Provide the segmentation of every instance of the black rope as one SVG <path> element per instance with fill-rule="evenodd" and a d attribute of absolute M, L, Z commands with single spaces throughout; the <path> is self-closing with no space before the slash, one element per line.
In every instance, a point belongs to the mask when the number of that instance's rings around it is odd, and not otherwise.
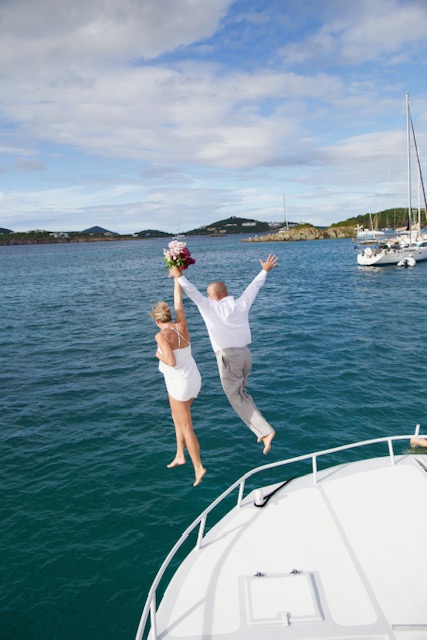
<path fill-rule="evenodd" d="M 426 472 L 427 472 L 427 468 L 426 466 L 421 460 L 417 459 L 416 460 L 416 461 L 422 469 Z"/>
<path fill-rule="evenodd" d="M 292 480 L 295 478 L 293 477 L 292 477 L 282 483 L 277 487 L 272 492 L 265 496 L 263 496 L 264 499 L 262 504 L 258 504 L 254 501 L 254 506 L 259 508 L 263 508 L 267 504 L 271 497 L 286 485 Z"/>

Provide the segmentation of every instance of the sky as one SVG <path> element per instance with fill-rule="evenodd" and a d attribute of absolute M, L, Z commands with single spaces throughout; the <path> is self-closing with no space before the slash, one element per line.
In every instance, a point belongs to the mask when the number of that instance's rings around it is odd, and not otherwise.
<path fill-rule="evenodd" d="M 264 221 L 292 221 L 324 226 L 358 215 L 407 205 L 405 118 L 405 95 L 409 91 L 412 116 L 422 159 L 424 148 L 427 157 L 427 38 L 427 0 L 166 0 L 0 0 L 0 227 L 14 230 L 80 231 L 96 225 L 121 234 L 157 229 L 171 233 L 184 232 L 234 215 Z"/>

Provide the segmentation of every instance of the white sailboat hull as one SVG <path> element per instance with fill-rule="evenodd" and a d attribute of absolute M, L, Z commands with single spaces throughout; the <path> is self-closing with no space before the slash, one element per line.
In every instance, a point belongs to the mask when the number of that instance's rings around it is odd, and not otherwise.
<path fill-rule="evenodd" d="M 364 266 L 379 266 L 388 265 L 410 263 L 413 267 L 413 260 L 418 261 L 427 260 L 427 245 L 426 236 L 421 231 L 421 206 L 418 207 L 418 221 L 413 221 L 413 211 L 411 199 L 411 149 L 415 149 L 416 160 L 418 167 L 419 189 L 422 184 L 425 210 L 427 207 L 427 203 L 422 179 L 419 153 L 415 137 L 409 105 L 409 95 L 406 94 L 407 146 L 408 212 L 408 228 L 406 232 L 399 233 L 398 240 L 376 238 L 377 242 L 374 248 L 366 245 L 369 241 L 367 236 L 363 242 L 361 239 L 363 230 L 357 227 L 357 240 L 361 242 L 357 247 L 359 251 L 357 257 L 358 264 Z"/>
<path fill-rule="evenodd" d="M 357 255 L 357 261 L 360 266 L 378 266 L 398 264 L 403 259 L 413 257 L 416 262 L 427 260 L 427 246 L 412 247 L 397 249 L 389 248 L 367 251 L 366 250 Z"/>

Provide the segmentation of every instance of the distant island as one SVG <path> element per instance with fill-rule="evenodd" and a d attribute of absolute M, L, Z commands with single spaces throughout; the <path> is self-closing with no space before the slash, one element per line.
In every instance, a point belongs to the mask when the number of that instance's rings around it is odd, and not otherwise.
<path fill-rule="evenodd" d="M 0 229 L 0 244 L 14 245 L 19 244 L 37 244 L 106 241 L 163 238 L 177 237 L 173 234 L 154 229 L 147 229 L 131 234 L 120 234 L 103 228 L 98 225 L 82 231 L 57 231 L 35 230 L 17 233 L 7 229 Z M 220 237 L 233 234 L 266 233 L 279 229 L 282 223 L 278 222 L 269 223 L 250 219 L 234 216 L 193 229 L 184 232 L 185 237 L 190 236 L 207 236 Z M 296 226 L 298 223 L 289 223 Z"/>
<path fill-rule="evenodd" d="M 339 222 L 333 224 L 329 227 L 319 227 L 306 223 L 287 222 L 286 229 L 283 222 L 265 222 L 234 216 L 183 232 L 181 237 L 202 236 L 223 237 L 231 235 L 251 235 L 241 240 L 245 242 L 287 241 L 334 238 L 346 238 L 353 237 L 356 232 L 356 226 L 381 229 L 405 226 L 407 219 L 407 209 L 397 208 L 383 211 L 372 215 L 368 213 Z M 15 232 L 8 229 L 0 228 L 0 245 L 38 244 L 57 243 L 90 242 L 142 239 L 147 240 L 154 238 L 172 238 L 177 236 L 173 234 L 154 229 L 147 229 L 131 234 L 120 234 L 103 228 L 99 226 L 94 226 L 83 231 L 57 231 L 35 230 L 24 232 Z"/>
<path fill-rule="evenodd" d="M 261 242 L 284 241 L 300 241 L 326 239 L 339 238 L 351 238 L 355 236 L 355 227 L 339 226 L 324 228 L 320 228 L 307 224 L 303 224 L 296 227 L 287 229 L 281 229 L 276 232 L 244 238 L 243 237 L 242 242 Z"/>

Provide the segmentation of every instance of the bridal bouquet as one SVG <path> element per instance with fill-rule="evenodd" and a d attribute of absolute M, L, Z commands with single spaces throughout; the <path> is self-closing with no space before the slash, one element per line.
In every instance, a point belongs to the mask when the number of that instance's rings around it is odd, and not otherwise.
<path fill-rule="evenodd" d="M 167 265 L 167 268 L 174 266 L 178 267 L 182 271 L 187 269 L 189 265 L 194 264 L 196 261 L 191 256 L 190 252 L 186 246 L 187 243 L 174 240 L 169 243 L 168 248 L 163 250 L 164 255 L 164 259 Z"/>

